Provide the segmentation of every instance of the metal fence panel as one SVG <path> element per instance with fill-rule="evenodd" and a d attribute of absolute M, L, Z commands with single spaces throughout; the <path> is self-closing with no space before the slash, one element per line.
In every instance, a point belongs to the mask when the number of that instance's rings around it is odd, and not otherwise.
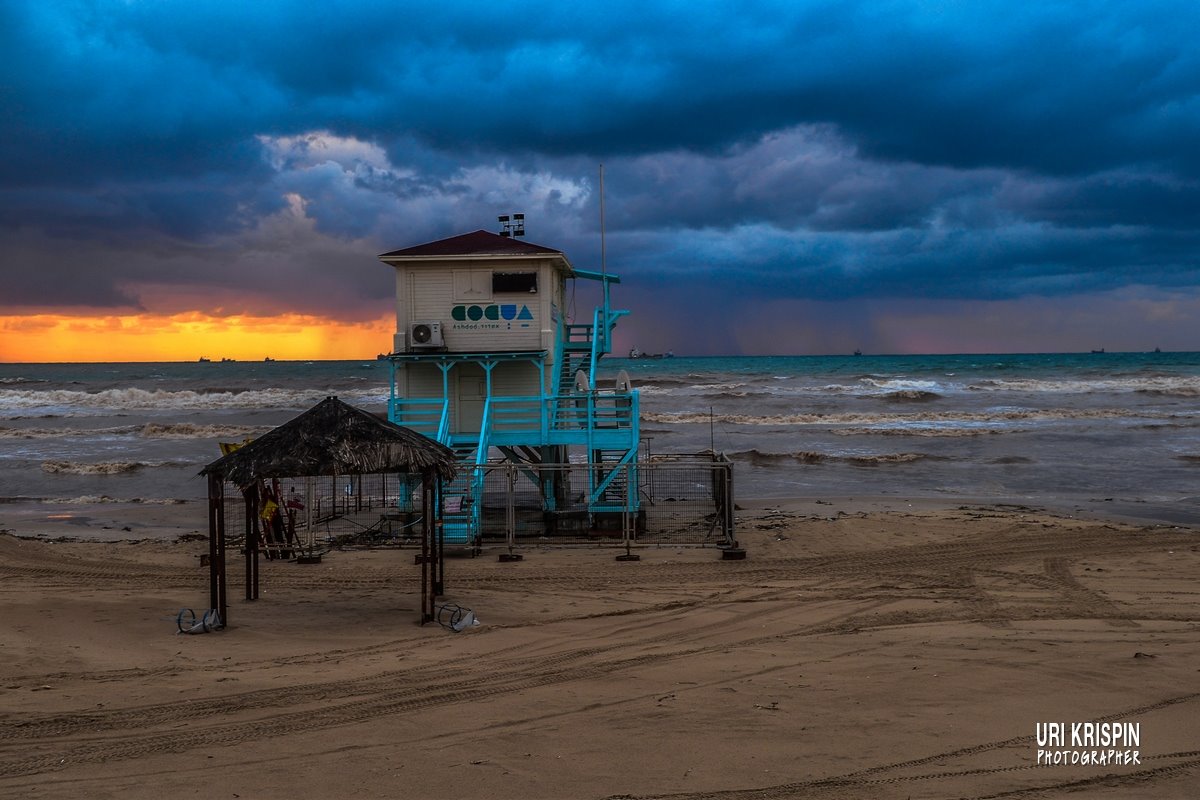
<path fill-rule="evenodd" d="M 660 458 L 625 464 L 599 463 L 526 464 L 506 461 L 487 464 L 469 502 L 480 503 L 480 542 L 519 548 L 530 545 L 655 546 L 726 546 L 734 544 L 732 463 L 723 457 Z M 420 507 L 413 500 L 420 478 L 394 474 L 286 479 L 268 487 L 279 508 L 273 529 L 284 533 L 271 539 L 265 532 L 260 546 L 268 556 L 290 557 L 305 548 L 420 546 Z M 244 547 L 247 510 L 240 489 L 228 483 L 225 488 L 225 515 L 229 546 Z"/>
<path fill-rule="evenodd" d="M 643 461 L 629 464 L 587 463 L 524 465 L 509 462 L 491 465 L 484 480 L 482 535 L 484 542 L 504 542 L 517 547 L 524 543 L 639 545 L 723 546 L 734 543 L 732 464 L 726 460 L 671 460 Z"/>

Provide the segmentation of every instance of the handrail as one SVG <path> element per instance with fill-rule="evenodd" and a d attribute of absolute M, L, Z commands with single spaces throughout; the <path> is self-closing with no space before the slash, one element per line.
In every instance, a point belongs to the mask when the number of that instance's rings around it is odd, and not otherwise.
<path fill-rule="evenodd" d="M 490 435 L 492 413 L 493 397 L 489 395 L 485 400 L 478 439 L 478 446 L 476 458 L 476 465 L 486 464 Z"/>
<path fill-rule="evenodd" d="M 607 338 L 607 332 L 600 328 L 600 320 L 601 308 L 595 308 L 594 313 L 593 333 L 588 378 L 588 383 L 589 387 L 594 387 L 598 361 L 600 356 L 608 350 L 599 351 L 601 340 Z"/>
<path fill-rule="evenodd" d="M 565 327 L 565 340 L 568 342 L 591 342 L 593 325 L 582 323 L 568 323 Z"/>
<path fill-rule="evenodd" d="M 638 392 L 613 389 L 599 389 L 586 392 L 573 392 L 547 396 L 499 396 L 491 398 L 487 431 L 488 440 L 517 432 L 537 432 L 544 443 L 553 430 L 588 430 L 634 429 L 639 412 L 640 398 Z"/>
<path fill-rule="evenodd" d="M 622 467 L 626 468 L 626 478 L 629 479 L 628 470 L 630 465 L 634 462 L 636 455 L 636 451 L 630 450 L 619 461 L 611 463 L 612 468 L 602 481 L 596 485 L 589 499 L 589 503 L 597 503 L 614 480 Z M 626 507 L 630 505 L 628 498 L 630 493 L 626 491 Z"/>
<path fill-rule="evenodd" d="M 441 416 L 437 432 L 436 441 L 444 445 L 448 445 L 450 437 L 449 433 L 450 423 L 450 399 L 448 395 L 444 399 Z"/>
<path fill-rule="evenodd" d="M 390 398 L 390 419 L 397 423 L 431 436 L 437 431 L 441 409 L 436 407 L 443 403 L 442 398 Z"/>
<path fill-rule="evenodd" d="M 472 499 L 470 516 L 472 532 L 481 530 L 483 494 L 488 459 L 493 397 L 489 395 L 485 401 L 481 422 L 471 486 Z"/>
<path fill-rule="evenodd" d="M 563 327 L 563 335 L 556 338 L 553 364 L 554 368 L 551 380 L 551 393 L 555 393 L 559 390 L 562 379 L 562 367 L 567 351 L 567 342 L 570 337 L 570 325 L 563 319 L 561 323 Z M 545 395 L 544 376 L 543 383 L 539 390 Z"/>

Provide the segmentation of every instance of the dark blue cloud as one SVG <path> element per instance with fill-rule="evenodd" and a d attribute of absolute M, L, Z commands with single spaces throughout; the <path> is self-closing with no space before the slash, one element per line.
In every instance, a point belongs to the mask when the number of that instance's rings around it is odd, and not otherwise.
<path fill-rule="evenodd" d="M 1200 56 L 1190 42 L 1200 23 L 1200 11 L 1191 3 L 1082 3 L 1050 7 L 996 4 L 750 3 L 734 9 L 615 3 L 584 11 L 561 4 L 443 6 L 437 10 L 372 3 L 300 6 L 293 3 L 26 3 L 10 6 L 4 65 L 17 114 L 8 129 L 46 137 L 62 149 L 59 160 L 70 163 L 90 147 L 122 151 L 122 141 L 138 149 L 149 167 L 214 168 L 235 160 L 248 135 L 322 129 L 386 141 L 402 133 L 448 149 L 628 155 L 674 149 L 713 150 L 800 123 L 831 123 L 873 157 L 964 166 L 1024 167 L 1050 172 L 1098 169 L 1133 160 L 1196 167 L 1188 142 L 1197 133 Z M 97 160 L 134 171 L 108 151 Z"/>
<path fill-rule="evenodd" d="M 596 163 L 607 163 L 610 257 L 635 280 L 658 287 L 691 281 L 751 299 L 786 295 L 834 301 L 886 297 L 1002 300 L 1036 295 L 1064 297 L 1137 285 L 1189 292 L 1195 285 L 1200 201 L 1200 8 L 1189 2 L 1033 4 L 754 2 L 728 6 L 617 2 L 582 9 L 561 3 L 412 5 L 381 2 L 297 5 L 291 2 L 13 2 L 0 5 L 0 256 L 7 272 L 31 264 L 0 293 L 5 308 L 59 304 L 132 307 L 177 285 L 183 298 L 243 296 L 247 304 L 287 302 L 349 316 L 390 289 L 389 275 L 368 254 L 490 225 L 498 212 L 525 210 L 533 240 L 564 249 L 577 263 L 593 267 L 598 260 Z M 86 268 L 69 254 L 86 251 L 104 267 L 71 284 Z"/>

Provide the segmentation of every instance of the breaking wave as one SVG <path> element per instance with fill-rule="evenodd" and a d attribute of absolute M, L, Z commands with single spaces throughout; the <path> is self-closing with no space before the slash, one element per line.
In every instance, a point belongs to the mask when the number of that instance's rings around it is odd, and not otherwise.
<path fill-rule="evenodd" d="M 749 392 L 739 391 L 732 391 L 728 392 L 714 393 L 696 395 L 695 397 L 702 400 L 709 400 L 738 399 L 749 396 Z"/>
<path fill-rule="evenodd" d="M 730 376 L 733 380 L 723 381 L 724 375 L 690 375 L 685 378 L 665 377 L 640 377 L 636 384 L 646 395 L 711 394 L 726 391 L 753 394 L 812 396 L 853 394 L 863 398 L 875 397 L 897 402 L 934 400 L 959 393 L 1008 393 L 1080 395 L 1085 394 L 1121 394 L 1134 393 L 1149 396 L 1184 397 L 1200 397 L 1200 377 L 1163 374 L 1116 377 L 1034 378 L 995 378 L 960 379 L 947 376 L 937 380 L 867 375 L 847 377 L 844 382 L 808 382 L 803 375 L 776 376 L 772 382 L 749 375 Z"/>
<path fill-rule="evenodd" d="M 932 391 L 912 389 L 907 389 L 890 392 L 882 396 L 883 399 L 895 402 L 925 402 L 933 400 L 940 399 L 942 395 Z"/>
<path fill-rule="evenodd" d="M 953 384 L 943 384 L 936 381 L 899 378 L 884 379 L 875 377 L 862 377 L 857 391 L 864 396 L 877 396 L 887 400 L 898 401 L 914 401 L 932 400 L 942 397 L 942 392 L 956 388 Z"/>
<path fill-rule="evenodd" d="M 19 438 L 28 439 L 55 438 L 73 436 L 89 436 L 126 435 L 138 431 L 138 426 L 127 426 L 92 429 L 70 428 L 17 428 L 0 426 L 0 438 Z"/>
<path fill-rule="evenodd" d="M 1144 375 L 1114 378 L 1072 379 L 1049 380 L 1045 379 L 985 379 L 970 383 L 967 388 L 974 391 L 1003 391 L 1037 393 L 1084 394 L 1091 393 L 1117 393 L 1130 392 L 1154 395 L 1166 395 L 1190 397 L 1200 396 L 1200 378 L 1189 376 Z"/>
<path fill-rule="evenodd" d="M 753 449 L 728 454 L 733 460 L 762 465 L 768 465 L 786 463 L 797 463 L 811 465 L 832 462 L 846 463 L 857 466 L 877 466 L 881 465 L 910 463 L 923 460 L 949 460 L 948 457 L 922 453 L 910 452 L 860 455 L 833 455 L 811 451 L 800 451 L 788 453 L 773 453 Z"/>
<path fill-rule="evenodd" d="M 798 462 L 804 464 L 816 464 L 827 460 L 828 456 L 819 452 L 809 451 L 801 451 L 789 453 L 776 453 L 764 452 L 754 449 L 726 454 L 733 460 L 757 464 L 772 464 L 790 462 Z"/>
<path fill-rule="evenodd" d="M 1193 398 L 1200 397 L 1200 387 L 1192 386 L 1180 386 L 1172 388 L 1144 388 L 1135 390 L 1137 393 L 1152 396 L 1185 397 Z"/>
<path fill-rule="evenodd" d="M 55 460 L 42 462 L 42 471 L 51 474 L 89 475 L 112 474 L 118 474 L 136 471 L 147 465 L 141 462 L 126 462 L 122 461 L 85 463 Z"/>
<path fill-rule="evenodd" d="M 950 460 L 945 456 L 940 456 L 922 453 L 906 452 L 908 453 L 897 453 L 844 457 L 851 463 L 862 466 L 875 466 L 885 464 L 908 463 L 924 460 Z"/>
<path fill-rule="evenodd" d="M 736 414 L 716 414 L 711 417 L 712 422 L 734 425 L 769 426 L 814 425 L 910 425 L 924 423 L 983 423 L 1077 419 L 1194 419 L 1194 415 L 1169 412 L 1155 412 L 1120 408 L 1094 409 L 1038 409 L 1004 408 L 978 412 L 960 411 L 933 412 L 910 414 L 884 413 L 815 413 L 758 415 Z M 642 420 L 662 424 L 708 424 L 711 416 L 705 412 L 652 412 L 642 411 Z"/>
<path fill-rule="evenodd" d="M 137 435 L 146 438 L 169 439 L 195 439 L 240 438 L 260 434 L 265 428 L 261 426 L 180 423 L 147 423 L 149 424 L 98 428 L 21 428 L 0 426 L 0 438 L 38 439 L 68 437 L 92 437 Z"/>
<path fill-rule="evenodd" d="M 9 410 L 51 409 L 126 410 L 182 410 L 308 408 L 323 399 L 329 393 L 318 390 L 273 388 L 257 390 L 173 391 L 122 388 L 91 392 L 68 390 L 0 390 L 0 407 Z M 338 395 L 350 403 L 369 404 L 386 402 L 388 389 L 384 388 L 343 391 Z"/>
<path fill-rule="evenodd" d="M 1028 432 L 1029 429 L 1012 427 L 943 427 L 939 426 L 921 427 L 914 426 L 892 427 L 859 427 L 832 429 L 831 433 L 841 436 L 870 435 L 927 437 L 928 438 L 955 438 Z"/>
<path fill-rule="evenodd" d="M 162 438 L 181 439 L 198 438 L 205 439 L 216 438 L 245 437 L 261 433 L 265 428 L 253 426 L 180 423 L 171 424 L 149 423 L 139 428 L 139 435 L 148 438 Z"/>
<path fill-rule="evenodd" d="M 135 472 L 143 468 L 152 467 L 189 466 L 191 465 L 165 462 L 119 461 L 95 462 L 77 462 L 61 460 L 48 460 L 41 464 L 42 471 L 48 474 L 83 475 L 114 475 Z"/>
<path fill-rule="evenodd" d="M 86 495 L 72 498 L 46 498 L 40 501 L 47 504 L 84 505 L 109 504 L 177 505 L 187 504 L 191 501 L 179 498 L 131 498 L 125 499 L 115 498 L 105 495 Z"/>
<path fill-rule="evenodd" d="M 680 381 L 657 380 L 644 384 L 635 383 L 635 387 L 645 394 L 652 396 L 656 395 L 697 394 L 702 396 L 733 397 L 745 397 L 751 393 L 747 390 L 748 384 L 743 382 L 722 382 L 718 383 L 710 382 L 701 383 Z M 686 392 L 676 391 L 682 388 L 687 388 Z"/>

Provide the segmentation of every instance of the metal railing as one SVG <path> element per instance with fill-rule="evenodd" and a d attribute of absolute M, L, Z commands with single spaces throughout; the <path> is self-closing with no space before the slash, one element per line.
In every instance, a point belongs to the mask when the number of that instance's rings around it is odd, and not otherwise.
<path fill-rule="evenodd" d="M 568 348 L 572 345 L 585 345 L 587 350 L 590 350 L 593 334 L 594 325 L 590 324 L 576 324 L 568 323 L 564 325 L 565 341 Z M 581 350 L 585 348 L 578 347 L 573 349 Z"/>
<path fill-rule="evenodd" d="M 431 438 L 438 438 L 440 426 L 444 419 L 444 407 L 446 403 L 443 398 L 392 398 L 390 418 L 397 423 Z"/>
<path fill-rule="evenodd" d="M 582 431 L 593 430 L 600 433 L 635 429 L 639 413 L 639 397 L 637 391 L 621 391 L 614 389 L 598 389 L 585 392 L 572 392 L 547 396 L 492 396 L 486 401 L 493 406 L 488 430 L 501 436 L 517 434 L 533 435 L 540 442 L 550 442 L 554 431 Z M 449 443 L 451 432 L 451 406 L 449 398 L 393 398 L 391 402 L 391 418 L 394 422 L 445 444 Z"/>

